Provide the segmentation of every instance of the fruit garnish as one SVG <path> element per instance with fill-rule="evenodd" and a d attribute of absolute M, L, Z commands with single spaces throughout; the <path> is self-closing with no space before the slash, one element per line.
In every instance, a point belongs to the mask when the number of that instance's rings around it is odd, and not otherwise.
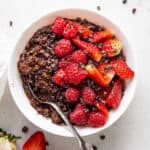
<path fill-rule="evenodd" d="M 89 29 L 86 27 L 79 24 L 75 22 L 70 21 L 71 24 L 77 29 L 78 33 L 80 36 L 80 37 L 85 38 L 86 38 L 92 35 L 93 32 Z"/>
<path fill-rule="evenodd" d="M 94 42 L 101 42 L 105 40 L 107 40 L 113 37 L 113 33 L 107 30 L 103 30 L 105 31 L 101 31 L 94 33 L 93 38 L 92 38 Z"/>
<path fill-rule="evenodd" d="M 36 132 L 27 140 L 23 146 L 22 150 L 46 150 L 45 139 L 45 137 L 43 133 L 44 132 L 38 131 Z"/>
<path fill-rule="evenodd" d="M 71 88 L 71 87 L 67 89 L 65 93 L 65 95 L 67 102 L 74 103 L 78 101 L 79 97 L 79 90 L 75 88 Z"/>
<path fill-rule="evenodd" d="M 113 57 L 119 55 L 123 47 L 121 42 L 119 40 L 115 39 L 109 39 L 105 41 L 102 47 L 102 50 L 106 52 L 106 56 L 109 57 Z"/>
<path fill-rule="evenodd" d="M 93 89 L 89 87 L 83 87 L 82 90 L 82 96 L 83 100 L 86 104 L 93 105 L 94 103 L 95 98 L 96 96 Z"/>
<path fill-rule="evenodd" d="M 77 104 L 73 112 L 71 112 L 69 117 L 71 122 L 77 125 L 86 125 L 88 120 L 88 114 L 86 108 L 81 104 Z"/>
<path fill-rule="evenodd" d="M 93 59 L 93 60 L 97 61 L 97 62 L 101 60 L 102 56 L 101 52 L 96 46 L 91 43 L 86 42 L 77 38 L 75 39 L 73 39 L 74 44 L 79 48 L 83 50 L 89 54 Z"/>
<path fill-rule="evenodd" d="M 104 87 L 107 87 L 108 85 L 107 79 L 106 81 L 103 76 L 93 64 L 87 64 L 89 65 L 85 65 L 87 66 L 85 67 L 88 73 L 89 77 L 95 81 L 100 85 Z"/>
<path fill-rule="evenodd" d="M 71 41 L 67 39 L 60 39 L 62 40 L 58 41 L 54 49 L 54 53 L 59 57 L 64 57 L 72 53 L 73 51 L 73 46 L 71 45 Z"/>
<path fill-rule="evenodd" d="M 21 137 L 13 135 L 9 133 L 8 133 L 2 129 L 0 127 L 0 150 L 18 150 L 16 148 L 16 144 L 17 140 L 21 138 Z"/>
<path fill-rule="evenodd" d="M 107 120 L 106 116 L 101 112 L 99 111 L 97 112 L 91 112 L 89 115 L 88 121 L 88 125 L 91 127 L 100 127 L 104 125 L 105 125 L 105 124 Z"/>
<path fill-rule="evenodd" d="M 110 107 L 114 109 L 115 109 L 119 106 L 122 96 L 123 84 L 121 80 L 120 79 L 116 81 L 113 86 L 111 91 L 106 100 L 106 104 Z"/>
<path fill-rule="evenodd" d="M 132 79 L 134 76 L 134 71 L 129 67 L 125 61 L 121 59 L 119 59 L 111 61 L 111 63 L 112 67 L 115 72 L 120 78 L 125 80 L 130 79 Z"/>
<path fill-rule="evenodd" d="M 112 80 L 114 78 L 115 74 L 114 70 L 113 70 L 111 65 L 109 64 L 104 63 L 100 63 L 97 67 L 98 71 L 102 74 L 104 79 L 107 84 L 109 84 Z"/>
<path fill-rule="evenodd" d="M 64 29 L 67 23 L 62 17 L 58 16 L 55 20 L 53 25 L 51 29 L 52 29 L 53 32 L 57 35 L 62 35 Z"/>

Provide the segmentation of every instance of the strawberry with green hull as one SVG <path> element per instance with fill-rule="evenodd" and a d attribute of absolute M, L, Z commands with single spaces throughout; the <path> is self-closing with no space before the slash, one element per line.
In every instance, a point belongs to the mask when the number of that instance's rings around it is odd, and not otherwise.
<path fill-rule="evenodd" d="M 92 36 L 93 42 L 97 42 L 95 43 L 100 42 L 101 42 L 109 39 L 113 37 L 113 33 L 107 30 L 103 30 L 105 31 L 101 31 L 94 33 L 93 38 Z"/>
<path fill-rule="evenodd" d="M 102 56 L 102 54 L 100 50 L 94 45 L 91 43 L 86 42 L 77 38 L 76 38 L 72 40 L 77 47 L 83 50 L 89 54 L 93 59 L 93 60 L 97 61 L 97 62 L 101 60 Z"/>
<path fill-rule="evenodd" d="M 113 57 L 119 55 L 123 47 L 121 42 L 119 40 L 115 39 L 109 39 L 105 41 L 102 47 L 102 50 L 106 52 L 106 56 L 109 57 Z"/>

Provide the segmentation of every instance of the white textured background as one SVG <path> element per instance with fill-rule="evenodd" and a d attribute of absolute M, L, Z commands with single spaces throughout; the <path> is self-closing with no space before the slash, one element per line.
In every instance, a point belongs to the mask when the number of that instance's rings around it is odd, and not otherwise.
<path fill-rule="evenodd" d="M 125 5 L 122 4 L 122 0 L 52 0 L 0 0 L 0 34 L 2 33 L 9 37 L 13 41 L 12 45 L 12 49 L 10 48 L 6 53 L 5 47 L 0 47 L 0 58 L 6 56 L 10 53 L 13 48 L 13 45 L 16 41 L 24 29 L 34 20 L 40 16 L 55 9 L 61 8 L 76 7 L 92 9 L 96 10 L 97 5 L 101 5 L 101 11 L 96 11 L 105 15 L 118 24 L 127 34 L 128 38 L 131 42 L 134 48 L 137 59 L 139 70 L 139 78 L 137 90 L 133 101 L 126 113 L 111 127 L 96 135 L 85 138 L 92 143 L 98 146 L 99 150 L 150 150 L 150 98 L 149 100 L 150 94 L 150 66 L 149 68 L 150 62 L 150 0 L 131 0 Z M 23 142 L 28 137 L 35 131 L 39 129 L 27 121 L 27 120 L 19 111 L 12 99 L 7 84 L 5 91 L 2 101 L 0 105 L 0 126 L 6 130 L 15 134 L 21 135 L 23 137 L 18 143 L 18 150 L 20 150 Z M 47 150 L 78 150 L 77 144 L 74 139 L 60 137 L 45 133 L 50 145 L 47 148 Z M 25 135 L 21 131 L 22 126 L 27 125 L 29 128 L 29 133 Z M 106 138 L 103 142 L 98 137 L 102 134 L 106 134 Z M 137 13 L 134 15 L 132 15 L 132 8 L 137 8 Z M 11 19 L 13 22 L 13 27 L 9 27 L 9 22 Z"/>

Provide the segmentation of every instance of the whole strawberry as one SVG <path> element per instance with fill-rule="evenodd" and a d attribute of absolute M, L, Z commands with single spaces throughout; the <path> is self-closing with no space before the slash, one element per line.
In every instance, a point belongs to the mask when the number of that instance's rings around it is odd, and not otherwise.
<path fill-rule="evenodd" d="M 58 16 L 55 20 L 53 26 L 52 27 L 52 31 L 57 35 L 62 35 L 64 29 L 66 25 L 66 22 L 62 17 Z"/>
<path fill-rule="evenodd" d="M 82 97 L 85 103 L 91 105 L 95 104 L 94 103 L 95 98 L 96 96 L 93 89 L 89 87 L 83 87 L 82 90 Z"/>
<path fill-rule="evenodd" d="M 73 51 L 73 46 L 71 44 L 70 40 L 64 39 L 60 39 L 62 40 L 58 41 L 54 49 L 55 56 L 56 55 L 59 57 L 64 57 L 72 53 Z"/>
<path fill-rule="evenodd" d="M 80 126 L 85 125 L 86 125 L 88 120 L 88 114 L 85 107 L 81 104 L 77 104 L 77 105 L 74 110 L 74 111 L 70 113 L 69 117 L 71 122 L 75 124 L 76 125 L 82 125 Z"/>
<path fill-rule="evenodd" d="M 65 93 L 66 100 L 71 103 L 77 102 L 79 98 L 79 90 L 75 88 L 68 88 Z"/>

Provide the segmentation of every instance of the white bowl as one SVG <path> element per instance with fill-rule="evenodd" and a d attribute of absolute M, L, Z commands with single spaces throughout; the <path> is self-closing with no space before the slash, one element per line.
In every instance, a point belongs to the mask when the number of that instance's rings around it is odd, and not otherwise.
<path fill-rule="evenodd" d="M 90 21 L 100 25 L 104 26 L 108 29 L 113 31 L 117 37 L 119 39 L 120 39 L 124 46 L 124 53 L 126 57 L 127 61 L 127 62 L 135 72 L 135 76 L 133 80 L 127 83 L 124 95 L 122 99 L 122 101 L 118 109 L 110 112 L 110 116 L 108 121 L 105 126 L 99 128 L 81 127 L 83 128 L 77 127 L 77 129 L 82 136 L 86 136 L 89 135 L 94 134 L 105 129 L 110 126 L 120 118 L 120 117 L 125 111 L 128 107 L 130 103 L 131 102 L 135 91 L 136 85 L 137 76 L 136 75 L 137 70 L 135 61 L 133 51 L 130 47 L 129 43 L 124 34 L 117 26 L 105 17 L 92 11 L 80 9 L 63 9 L 65 10 L 61 10 L 53 12 L 52 12 L 33 23 L 24 31 L 19 40 L 15 48 L 11 57 L 8 69 L 8 76 L 10 89 L 13 97 L 16 104 L 20 110 L 28 120 L 29 120 L 34 124 L 42 129 L 54 134 L 62 136 L 70 137 L 73 136 L 68 130 L 65 126 L 55 125 L 57 124 L 52 123 L 50 119 L 47 119 L 37 113 L 35 109 L 31 106 L 22 86 L 22 84 L 17 67 L 17 63 L 19 59 L 20 53 L 24 50 L 25 46 L 29 40 L 36 30 L 46 25 L 51 24 L 54 20 L 56 16 L 61 16 L 69 18 L 75 18 L 77 17 L 86 18 Z"/>

